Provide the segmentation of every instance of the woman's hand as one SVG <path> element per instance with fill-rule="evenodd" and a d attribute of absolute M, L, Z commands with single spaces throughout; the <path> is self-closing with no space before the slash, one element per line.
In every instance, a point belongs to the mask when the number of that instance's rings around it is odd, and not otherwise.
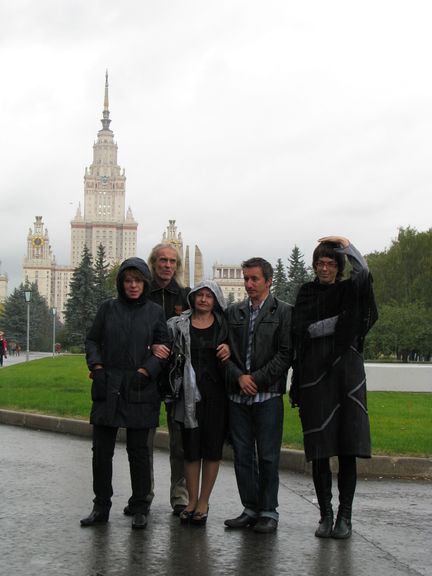
<path fill-rule="evenodd" d="M 154 344 L 152 345 L 151 346 L 151 351 L 153 355 L 160 359 L 166 359 L 169 357 L 170 353 L 170 348 L 167 346 L 163 344 Z"/>
<path fill-rule="evenodd" d="M 343 247 L 341 248 L 346 248 L 350 245 L 350 241 L 346 238 L 341 236 L 337 236 L 335 235 L 333 236 L 328 236 L 318 239 L 318 242 L 330 242 L 334 243 L 339 244 Z"/>
<path fill-rule="evenodd" d="M 228 344 L 224 343 L 221 343 L 216 349 L 216 357 L 223 362 L 224 362 L 229 359 L 231 354 L 230 349 Z"/>

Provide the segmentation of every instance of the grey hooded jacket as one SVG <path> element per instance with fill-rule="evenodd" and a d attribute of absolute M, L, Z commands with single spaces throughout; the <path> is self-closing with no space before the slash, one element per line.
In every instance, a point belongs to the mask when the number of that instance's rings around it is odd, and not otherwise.
<path fill-rule="evenodd" d="M 218 304 L 214 309 L 213 313 L 219 326 L 219 332 L 217 340 L 217 346 L 227 340 L 228 334 L 227 326 L 223 313 L 226 307 L 225 301 L 219 285 L 215 282 L 208 279 L 197 284 L 190 292 L 188 296 L 188 300 L 190 308 L 181 314 L 168 320 L 168 329 L 173 342 L 172 354 L 175 358 L 179 353 L 184 355 L 183 384 L 183 393 L 180 399 L 176 402 L 175 415 L 175 419 L 184 424 L 185 428 L 198 428 L 198 423 L 196 417 L 195 404 L 201 400 L 196 380 L 196 376 L 192 364 L 191 354 L 190 323 L 193 310 L 193 299 L 196 292 L 203 288 L 208 288 L 214 295 Z"/>

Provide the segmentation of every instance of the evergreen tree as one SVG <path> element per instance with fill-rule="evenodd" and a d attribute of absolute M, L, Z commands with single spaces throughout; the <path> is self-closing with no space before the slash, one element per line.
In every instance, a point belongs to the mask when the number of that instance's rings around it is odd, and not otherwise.
<path fill-rule="evenodd" d="M 294 304 L 300 286 L 311 279 L 311 272 L 305 264 L 303 255 L 297 245 L 295 245 L 288 260 L 287 289 L 287 300 L 290 304 Z"/>
<path fill-rule="evenodd" d="M 70 285 L 70 293 L 65 308 L 65 335 L 67 340 L 67 344 L 76 346 L 83 350 L 86 335 L 93 322 L 97 310 L 96 293 L 96 283 L 95 272 L 92 266 L 92 257 L 86 245 L 83 251 L 82 259 L 78 267 L 74 271 Z"/>
<path fill-rule="evenodd" d="M 108 273 L 107 278 L 107 287 L 108 297 L 115 297 L 117 296 L 117 292 L 116 279 L 119 271 L 120 265 L 119 263 L 115 263 L 111 268 Z"/>
<path fill-rule="evenodd" d="M 31 350 L 40 351 L 47 351 L 51 349 L 52 345 L 52 316 L 45 299 L 40 294 L 36 283 L 32 284 L 20 284 L 6 300 L 1 320 L 1 328 L 5 333 L 7 340 L 16 340 L 21 346 L 24 351 L 26 347 L 27 337 L 27 304 L 25 300 L 25 291 L 31 290 L 31 300 L 29 305 L 30 321 L 29 344 Z"/>
<path fill-rule="evenodd" d="M 272 294 L 276 297 L 283 301 L 287 301 L 288 295 L 288 282 L 286 273 L 285 268 L 280 257 L 277 261 L 274 271 L 273 277 L 272 288 Z"/>
<path fill-rule="evenodd" d="M 99 244 L 95 261 L 94 265 L 95 279 L 95 300 L 97 307 L 105 300 L 111 296 L 111 292 L 108 283 L 109 265 L 105 259 L 105 249 L 103 245 Z"/>

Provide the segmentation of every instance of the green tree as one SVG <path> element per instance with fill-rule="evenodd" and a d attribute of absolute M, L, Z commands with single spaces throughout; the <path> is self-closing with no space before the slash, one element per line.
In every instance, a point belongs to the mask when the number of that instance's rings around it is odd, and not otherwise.
<path fill-rule="evenodd" d="M 367 256 L 368 265 L 373 275 L 377 302 L 381 305 L 393 302 L 401 304 L 417 301 L 424 303 L 427 308 L 432 308 L 432 229 L 425 232 L 418 232 L 413 228 L 399 228 L 398 237 L 387 251 L 375 252 Z"/>
<path fill-rule="evenodd" d="M 120 266 L 120 264 L 119 263 L 115 263 L 110 269 L 107 276 L 107 286 L 108 298 L 109 296 L 116 297 L 117 295 L 117 291 L 116 280 Z"/>
<path fill-rule="evenodd" d="M 379 320 L 366 339 L 365 354 L 366 358 L 391 357 L 403 362 L 410 360 L 430 360 L 432 353 L 432 310 L 425 307 L 423 303 L 415 302 L 400 304 L 393 302 L 381 306 Z"/>
<path fill-rule="evenodd" d="M 272 294 L 276 297 L 283 301 L 287 301 L 288 295 L 288 284 L 286 272 L 281 258 L 279 258 L 274 269 L 273 279 L 272 286 Z"/>
<path fill-rule="evenodd" d="M 29 345 L 31 350 L 44 351 L 50 350 L 52 346 L 52 316 L 45 299 L 40 294 L 36 283 L 32 284 L 20 284 L 6 300 L 4 306 L 1 322 L 2 329 L 6 335 L 6 339 L 15 339 L 21 346 L 24 351 L 27 339 L 27 304 L 25 300 L 25 292 L 31 290 L 31 300 L 29 305 L 30 319 Z"/>
<path fill-rule="evenodd" d="M 288 260 L 287 289 L 288 302 L 294 305 L 300 286 L 311 279 L 311 273 L 304 261 L 304 257 L 297 245 L 295 245 Z"/>
<path fill-rule="evenodd" d="M 97 304 L 95 290 L 96 283 L 95 272 L 92 265 L 92 257 L 86 245 L 83 251 L 81 263 L 74 271 L 70 285 L 70 293 L 65 308 L 65 332 L 66 344 L 78 347 L 79 349 L 83 350 L 86 335 L 93 322 L 97 309 Z"/>
<path fill-rule="evenodd" d="M 108 284 L 109 266 L 105 259 L 105 249 L 103 244 L 99 244 L 94 264 L 95 280 L 95 300 L 97 307 L 105 300 L 111 296 L 110 288 Z"/>

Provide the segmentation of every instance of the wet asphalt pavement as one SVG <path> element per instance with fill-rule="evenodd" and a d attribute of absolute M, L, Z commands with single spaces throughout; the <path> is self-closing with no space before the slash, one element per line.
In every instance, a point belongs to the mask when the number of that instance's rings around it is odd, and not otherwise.
<path fill-rule="evenodd" d="M 232 464 L 223 464 L 212 496 L 207 527 L 182 527 L 169 508 L 169 476 L 168 453 L 155 451 L 156 496 L 152 506 L 147 530 L 131 531 L 130 520 L 121 512 L 129 496 L 129 476 L 125 445 L 118 444 L 114 461 L 114 496 L 109 524 L 91 528 L 81 528 L 78 521 L 91 510 L 91 445 L 89 440 L 65 435 L 0 425 L 0 576 L 62 576 L 197 575 L 204 576 L 233 574 L 258 576 L 278 574 L 316 576 L 369 576 L 432 575 L 432 485 L 431 481 L 360 480 L 354 504 L 353 535 L 349 541 L 321 540 L 313 537 L 319 514 L 314 502 L 314 493 L 310 476 L 281 471 L 279 499 L 280 522 L 277 534 L 259 535 L 250 530 L 230 531 L 223 527 L 223 520 L 241 513 Z"/>

